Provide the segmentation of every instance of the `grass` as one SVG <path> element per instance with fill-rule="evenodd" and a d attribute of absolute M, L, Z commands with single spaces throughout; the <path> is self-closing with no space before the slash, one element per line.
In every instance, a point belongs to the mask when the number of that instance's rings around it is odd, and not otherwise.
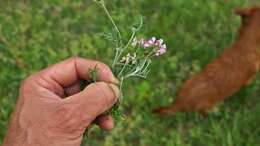
<path fill-rule="evenodd" d="M 178 89 L 184 80 L 201 69 L 214 58 L 218 56 L 222 51 L 234 38 L 240 22 L 240 18 L 232 13 L 233 8 L 252 5 L 258 2 L 254 0 L 250 1 L 238 0 L 232 1 L 222 0 L 125 0 L 111 0 L 106 2 L 116 21 L 119 25 L 123 35 L 128 36 L 133 22 L 137 21 L 141 13 L 145 18 L 145 28 L 142 32 L 144 37 L 156 36 L 165 38 L 169 49 L 167 55 L 155 61 L 150 75 L 146 81 L 136 80 L 127 82 L 124 92 L 126 96 L 124 99 L 123 108 L 125 115 L 125 120 L 118 122 L 115 129 L 111 132 L 104 132 L 97 128 L 93 129 L 88 139 L 81 145 L 127 146 L 205 146 L 256 146 L 260 144 L 260 129 L 259 125 L 260 119 L 260 79 L 259 75 L 250 86 L 245 87 L 217 108 L 218 110 L 212 113 L 206 118 L 202 118 L 195 114 L 178 114 L 172 117 L 163 119 L 151 113 L 152 109 L 160 105 L 170 103 Z M 100 60 L 110 64 L 114 52 L 111 44 L 99 35 L 103 32 L 108 32 L 112 26 L 100 8 L 92 4 L 90 0 L 66 0 L 62 1 L 56 0 L 25 0 L 21 1 L 3 0 L 0 4 L 0 145 L 7 130 L 7 125 L 10 114 L 14 108 L 21 80 L 30 74 L 45 67 L 68 57 L 76 55 L 88 58 Z"/>

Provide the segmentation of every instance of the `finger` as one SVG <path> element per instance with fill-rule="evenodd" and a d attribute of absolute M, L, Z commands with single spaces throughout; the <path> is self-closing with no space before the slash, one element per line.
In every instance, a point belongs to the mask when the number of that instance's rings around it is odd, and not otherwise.
<path fill-rule="evenodd" d="M 75 109 L 81 118 L 80 118 L 84 124 L 90 124 L 94 120 L 100 115 L 111 108 L 116 102 L 120 94 L 118 87 L 113 84 L 109 84 L 104 82 L 95 82 L 97 83 L 93 83 L 88 86 L 81 92 L 65 99 L 64 100 L 65 103 L 72 103 L 78 106 Z"/>
<path fill-rule="evenodd" d="M 82 79 L 87 80 L 91 80 L 91 76 L 89 73 L 90 70 L 94 70 L 96 67 L 97 75 L 97 79 L 98 81 L 102 81 L 109 82 L 117 84 L 119 82 L 118 81 L 114 76 L 112 72 L 108 66 L 102 63 L 97 61 L 89 60 L 77 57 L 73 57 L 73 58 L 68 59 L 57 64 L 51 66 L 39 73 L 40 74 L 44 76 L 46 78 L 53 80 L 58 83 L 63 87 L 67 87 Z"/>
<path fill-rule="evenodd" d="M 100 116 L 96 119 L 97 123 L 101 129 L 108 131 L 111 131 L 114 127 L 114 122 L 113 118 L 109 115 L 102 115 Z"/>

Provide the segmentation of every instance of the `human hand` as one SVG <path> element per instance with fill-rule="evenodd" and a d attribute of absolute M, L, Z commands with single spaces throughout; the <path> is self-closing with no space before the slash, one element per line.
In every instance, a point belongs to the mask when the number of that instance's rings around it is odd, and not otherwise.
<path fill-rule="evenodd" d="M 119 89 L 115 86 L 118 82 L 109 68 L 105 64 L 95 61 L 74 57 L 57 64 L 51 66 L 37 73 L 32 75 L 23 81 L 20 88 L 19 97 L 15 111 L 12 116 L 7 134 L 5 138 L 3 146 L 79 146 L 81 143 L 84 131 L 95 120 L 102 129 L 111 130 L 114 126 L 113 120 L 109 115 L 101 115 L 112 107 L 115 103 L 120 94 Z M 83 91 L 80 91 L 80 80 L 90 80 L 89 69 L 94 69 L 97 65 L 97 82 L 89 84 Z"/>

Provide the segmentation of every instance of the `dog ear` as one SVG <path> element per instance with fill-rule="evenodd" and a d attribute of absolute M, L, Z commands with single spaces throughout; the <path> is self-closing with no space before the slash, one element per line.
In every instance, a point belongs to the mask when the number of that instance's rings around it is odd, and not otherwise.
<path fill-rule="evenodd" d="M 242 16 L 249 16 L 253 13 L 254 9 L 255 8 L 238 8 L 234 10 L 235 14 Z"/>

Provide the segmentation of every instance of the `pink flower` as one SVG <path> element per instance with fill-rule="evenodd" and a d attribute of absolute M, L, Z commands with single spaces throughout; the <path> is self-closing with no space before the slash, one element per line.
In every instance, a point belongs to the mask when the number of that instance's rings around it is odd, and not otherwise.
<path fill-rule="evenodd" d="M 145 42 L 143 45 L 144 48 L 147 48 L 151 46 L 152 45 L 148 42 Z"/>
<path fill-rule="evenodd" d="M 166 44 L 162 44 L 164 43 L 163 39 L 161 39 L 157 41 L 157 45 L 158 49 L 156 51 L 155 56 L 159 56 L 165 54 L 167 50 L 167 48 Z"/>
<path fill-rule="evenodd" d="M 159 47 L 166 49 L 167 49 L 166 44 L 164 44 Z"/>
<path fill-rule="evenodd" d="M 166 48 L 161 48 L 157 50 L 155 54 L 155 56 L 159 56 L 164 54 L 165 52 L 166 54 Z"/>
<path fill-rule="evenodd" d="M 155 45 L 156 41 L 157 41 L 155 37 L 152 37 L 149 41 L 148 39 L 148 43 L 151 45 Z"/>
<path fill-rule="evenodd" d="M 160 39 L 156 41 L 156 44 L 159 46 L 163 45 L 164 40 L 162 39 Z"/>
<path fill-rule="evenodd" d="M 159 56 L 165 53 L 166 53 L 167 48 L 166 45 L 165 43 L 164 45 L 164 40 L 162 39 L 158 39 L 157 41 L 156 37 L 153 37 L 148 40 L 143 39 L 143 38 L 138 41 L 136 40 L 133 42 L 137 41 L 139 45 L 145 49 L 150 47 L 154 47 L 156 50 L 155 49 L 155 54 L 153 55 L 158 56 Z"/>

